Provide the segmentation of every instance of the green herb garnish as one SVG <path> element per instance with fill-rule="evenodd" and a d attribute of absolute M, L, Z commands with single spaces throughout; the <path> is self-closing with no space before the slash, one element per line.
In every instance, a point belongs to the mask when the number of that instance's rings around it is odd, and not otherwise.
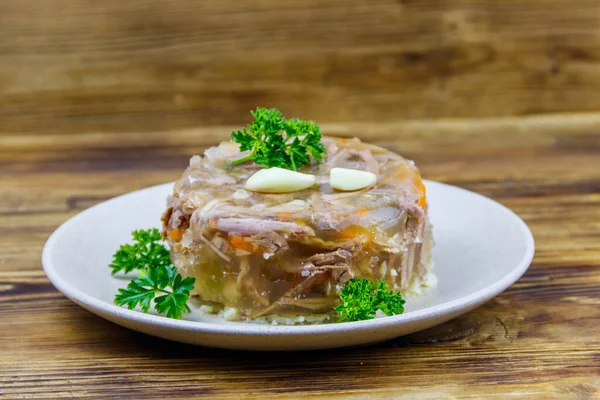
<path fill-rule="evenodd" d="M 171 265 L 170 253 L 168 249 L 160 242 L 162 238 L 159 230 L 155 228 L 146 230 L 137 230 L 132 232 L 133 239 L 135 243 L 122 245 L 113 256 L 113 260 L 110 265 L 113 275 L 118 272 L 123 271 L 127 273 L 134 270 L 141 270 L 148 267 L 152 267 L 167 266 Z"/>
<path fill-rule="evenodd" d="M 240 144 L 240 151 L 252 151 L 249 155 L 232 162 L 232 166 L 250 161 L 269 167 L 277 167 L 295 170 L 310 162 L 310 156 L 320 163 L 326 150 L 321 141 L 322 136 L 318 125 L 313 121 L 304 121 L 297 119 L 285 119 L 277 109 L 268 109 L 260 107 L 250 113 L 256 119 L 245 128 L 231 133 L 231 140 Z"/>
<path fill-rule="evenodd" d="M 404 313 L 404 306 L 405 302 L 399 292 L 395 292 L 388 289 L 387 283 L 378 280 L 375 284 L 367 279 L 355 278 L 346 283 L 341 292 L 340 297 L 342 304 L 338 305 L 335 310 L 340 316 L 339 321 L 355 321 L 373 319 L 377 311 L 380 310 L 388 316 L 400 314 Z"/>
<path fill-rule="evenodd" d="M 176 272 L 176 268 L 171 265 L 170 252 L 160 241 L 162 237 L 157 229 L 132 231 L 132 235 L 135 243 L 131 245 L 122 245 L 113 256 L 113 261 L 110 265 L 113 274 L 120 271 L 129 272 L 135 270 L 140 270 L 138 278 L 130 281 L 126 288 L 119 289 L 114 301 L 115 305 L 126 306 L 131 309 L 139 306 L 143 312 L 148 313 L 154 299 L 154 309 L 170 318 L 181 319 L 183 312 L 191 312 L 187 304 L 195 279 L 191 277 L 184 278 Z"/>
<path fill-rule="evenodd" d="M 148 313 L 153 299 L 155 303 L 154 309 L 170 318 L 181 319 L 183 312 L 190 312 L 187 302 L 190 296 L 189 292 L 193 289 L 195 278 L 189 277 L 183 279 L 181 275 L 176 272 L 176 267 L 169 267 L 162 266 L 155 268 L 148 268 L 141 271 L 139 278 L 131 281 L 128 285 L 126 289 L 118 289 L 119 293 L 115 297 L 115 304 L 122 306 L 126 305 L 130 310 L 139 305 L 143 312 Z"/>

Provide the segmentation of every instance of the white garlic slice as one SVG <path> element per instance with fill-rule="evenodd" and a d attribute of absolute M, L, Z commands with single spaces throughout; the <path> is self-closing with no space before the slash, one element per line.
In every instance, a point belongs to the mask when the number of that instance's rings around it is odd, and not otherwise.
<path fill-rule="evenodd" d="M 246 182 L 244 188 L 251 191 L 267 193 L 286 193 L 298 191 L 306 189 L 314 185 L 316 180 L 314 175 L 300 173 L 295 171 L 274 167 L 275 168 L 263 169 L 258 171 L 249 178 Z"/>
<path fill-rule="evenodd" d="M 333 188 L 343 191 L 352 191 L 359 190 L 374 184 L 377 178 L 375 174 L 365 171 L 353 169 L 339 168 L 332 168 L 330 172 L 330 183 Z"/>

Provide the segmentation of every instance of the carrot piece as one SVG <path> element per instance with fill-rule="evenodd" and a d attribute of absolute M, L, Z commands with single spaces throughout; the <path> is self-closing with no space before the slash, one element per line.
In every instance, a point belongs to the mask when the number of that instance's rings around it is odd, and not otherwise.
<path fill-rule="evenodd" d="M 424 209 L 426 204 L 426 196 L 424 195 L 422 195 L 419 200 L 418 203 L 419 207 Z"/>
<path fill-rule="evenodd" d="M 422 194 L 420 198 L 418 203 L 419 207 L 423 208 L 424 209 L 426 205 L 427 198 L 426 193 L 426 188 L 421 179 L 420 184 L 420 188 L 422 192 Z"/>
<path fill-rule="evenodd" d="M 180 229 L 172 229 L 168 234 L 168 236 L 177 241 L 179 241 L 181 240 L 184 233 L 184 231 Z"/>
<path fill-rule="evenodd" d="M 339 236 L 346 239 L 360 239 L 364 243 L 368 243 L 372 242 L 373 238 L 373 234 L 366 228 L 359 225 L 350 225 L 340 231 Z"/>
<path fill-rule="evenodd" d="M 424 209 L 426 205 L 427 198 L 426 193 L 426 188 L 423 182 L 423 181 L 419 175 L 417 175 L 414 179 L 413 181 L 421 193 L 421 195 L 418 201 L 418 205 L 419 207 Z"/>
<path fill-rule="evenodd" d="M 232 246 L 249 252 L 254 254 L 261 255 L 262 255 L 262 251 L 259 249 L 255 249 L 253 245 L 242 237 L 240 236 L 231 236 L 230 238 L 230 242 Z"/>

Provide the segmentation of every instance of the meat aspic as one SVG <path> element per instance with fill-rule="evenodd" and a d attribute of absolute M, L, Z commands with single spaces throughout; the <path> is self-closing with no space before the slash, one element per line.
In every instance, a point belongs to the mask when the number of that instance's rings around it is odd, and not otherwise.
<path fill-rule="evenodd" d="M 323 163 L 313 162 L 299 171 L 315 175 L 318 182 L 311 188 L 293 193 L 275 194 L 256 193 L 244 190 L 244 184 L 250 176 L 262 167 L 253 163 L 231 166 L 229 162 L 245 155 L 234 142 L 224 142 L 191 159 L 189 166 L 175 185 L 163 217 L 163 235 L 168 240 L 174 264 L 182 275 L 196 277 L 195 294 L 203 300 L 239 309 L 243 318 L 254 318 L 271 314 L 286 315 L 305 315 L 331 312 L 339 301 L 339 292 L 344 283 L 354 277 L 386 281 L 390 288 L 406 293 L 425 278 L 430 268 L 432 239 L 428 220 L 425 187 L 414 163 L 382 148 L 361 142 L 357 139 L 341 139 L 324 137 L 323 141 L 328 154 Z M 329 185 L 329 171 L 335 167 L 358 169 L 376 174 L 377 182 L 370 187 L 352 192 L 338 192 Z"/>

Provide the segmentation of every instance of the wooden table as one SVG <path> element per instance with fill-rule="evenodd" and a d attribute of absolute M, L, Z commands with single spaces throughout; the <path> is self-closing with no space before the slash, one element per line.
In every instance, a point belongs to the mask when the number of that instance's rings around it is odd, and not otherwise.
<path fill-rule="evenodd" d="M 600 41 L 598 0 L 487 1 L 483 0 L 326 0 L 0 0 L 0 398 L 104 397 L 125 398 L 205 397 L 245 398 L 313 396 L 397 397 L 402 394 L 422 398 L 600 398 Z M 40 255 L 45 240 L 64 221 L 89 206 L 122 193 L 176 179 L 192 155 L 221 140 L 248 120 L 248 110 L 258 105 L 280 108 L 287 116 L 316 119 L 328 135 L 358 136 L 414 159 L 426 178 L 453 184 L 490 196 L 517 212 L 531 227 L 538 246 L 533 264 L 523 278 L 503 294 L 474 311 L 428 331 L 367 348 L 288 354 L 257 354 L 192 347 L 146 336 L 111 324 L 74 305 L 54 289 L 41 270 Z"/>
<path fill-rule="evenodd" d="M 68 301 L 48 282 L 41 268 L 40 254 L 46 238 L 64 221 L 89 206 L 122 193 L 176 179 L 192 155 L 228 136 L 231 127 L 222 126 L 193 130 L 146 133 L 91 133 L 87 134 L 5 135 L 0 141 L 0 398 L 103 397 L 125 398 L 206 397 L 242 398 L 355 396 L 363 398 L 411 395 L 420 398 L 528 398 L 600 398 L 600 117 L 574 115 L 471 121 L 323 124 L 326 134 L 361 137 L 414 159 L 426 178 L 457 185 L 492 197 L 517 212 L 531 227 L 538 246 L 533 264 L 521 280 L 504 293 L 478 309 L 433 329 L 370 347 L 313 352 L 267 354 L 226 351 L 178 344 L 137 333 L 107 322 Z"/>

